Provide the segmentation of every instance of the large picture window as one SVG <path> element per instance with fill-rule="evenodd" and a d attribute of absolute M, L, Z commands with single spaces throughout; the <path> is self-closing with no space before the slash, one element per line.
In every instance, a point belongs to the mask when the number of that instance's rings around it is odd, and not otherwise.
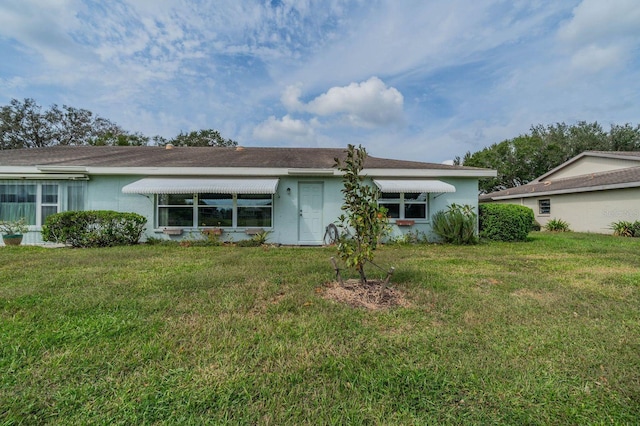
<path fill-rule="evenodd" d="M 159 194 L 157 198 L 158 226 L 163 227 L 240 227 L 272 227 L 273 197 L 269 194 L 200 194 Z"/>
<path fill-rule="evenodd" d="M 382 193 L 378 203 L 387 209 L 388 217 L 394 219 L 428 219 L 428 193 Z"/>
<path fill-rule="evenodd" d="M 40 226 L 44 223 L 47 217 L 58 212 L 69 210 L 85 210 L 85 182 L 77 181 L 73 182 L 59 181 L 29 181 L 25 182 L 7 181 L 0 181 L 0 221 L 13 221 L 24 217 L 28 225 Z"/>

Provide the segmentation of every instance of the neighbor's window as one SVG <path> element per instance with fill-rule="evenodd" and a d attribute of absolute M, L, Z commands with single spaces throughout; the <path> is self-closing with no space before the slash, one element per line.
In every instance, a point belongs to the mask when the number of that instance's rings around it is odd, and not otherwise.
<path fill-rule="evenodd" d="M 389 218 L 404 219 L 428 219 L 428 193 L 382 193 L 378 203 L 387 209 L 387 214 Z"/>
<path fill-rule="evenodd" d="M 273 197 L 269 194 L 186 194 L 176 195 L 158 194 L 157 199 L 157 210 L 158 226 L 207 227 L 271 227 L 273 214 Z"/>
<path fill-rule="evenodd" d="M 29 225 L 41 226 L 49 215 L 62 211 L 75 210 L 84 210 L 86 182 L 80 181 L 32 181 L 28 182 L 0 181 L 0 220 L 7 221 L 17 220 L 24 217 Z"/>
<path fill-rule="evenodd" d="M 546 214 L 550 214 L 551 208 L 551 206 L 550 199 L 542 199 L 538 201 L 539 210 L 539 214 L 543 215 Z"/>

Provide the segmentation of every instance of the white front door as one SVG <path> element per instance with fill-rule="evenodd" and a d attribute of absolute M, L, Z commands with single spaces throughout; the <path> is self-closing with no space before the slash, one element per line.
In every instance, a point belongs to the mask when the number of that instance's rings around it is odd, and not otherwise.
<path fill-rule="evenodd" d="M 321 244 L 322 242 L 324 229 L 323 224 L 323 183 L 299 183 L 299 244 Z"/>

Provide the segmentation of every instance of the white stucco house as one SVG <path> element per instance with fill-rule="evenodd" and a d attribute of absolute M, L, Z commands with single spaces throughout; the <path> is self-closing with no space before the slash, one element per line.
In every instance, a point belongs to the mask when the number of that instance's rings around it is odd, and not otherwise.
<path fill-rule="evenodd" d="M 14 220 L 24 216 L 31 226 L 24 243 L 41 243 L 40 228 L 49 214 L 71 210 L 110 210 L 139 213 L 147 218 L 145 237 L 173 239 L 193 238 L 203 231 L 219 230 L 222 240 L 239 241 L 260 230 L 270 231 L 269 242 L 291 245 L 322 245 L 328 225 L 335 222 L 341 213 L 343 184 L 341 174 L 334 166 L 335 157 L 346 158 L 346 149 L 229 147 L 55 147 L 0 151 L 0 220 Z M 368 156 L 362 173 L 368 182 L 381 190 L 380 202 L 389 209 L 394 235 L 418 231 L 431 235 L 431 215 L 452 203 L 478 205 L 478 179 L 497 175 L 493 170 L 421 162 L 386 159 Z"/>
<path fill-rule="evenodd" d="M 526 185 L 486 194 L 480 196 L 480 202 L 493 202 L 519 204 L 532 208 L 537 221 L 543 226 L 552 218 L 561 219 L 567 222 L 573 231 L 609 234 L 613 232 L 610 225 L 614 222 L 640 220 L 640 152 L 617 152 L 587 151 L 571 159 Z"/>

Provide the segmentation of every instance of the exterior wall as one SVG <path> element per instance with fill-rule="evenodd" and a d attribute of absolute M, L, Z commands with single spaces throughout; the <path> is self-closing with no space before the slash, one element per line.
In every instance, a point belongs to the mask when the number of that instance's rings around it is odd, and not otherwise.
<path fill-rule="evenodd" d="M 478 213 L 478 179 L 474 178 L 451 178 L 445 179 L 441 178 L 440 180 L 456 187 L 456 193 L 429 194 L 428 211 L 426 220 L 415 220 L 415 224 L 411 226 L 399 226 L 395 224 L 395 220 L 391 220 L 391 231 L 389 237 L 391 239 L 399 237 L 410 232 L 414 234 L 418 233 L 421 236 L 426 236 L 429 241 L 435 241 L 439 238 L 432 232 L 431 216 L 436 212 L 447 209 L 453 203 L 461 205 L 471 205 L 474 212 Z"/>
<path fill-rule="evenodd" d="M 342 190 L 343 186 L 341 176 L 281 176 L 279 182 L 277 191 L 273 199 L 273 224 L 267 242 L 289 245 L 300 245 L 300 197 L 299 188 L 301 183 L 315 183 L 322 184 L 322 202 L 321 221 L 323 231 L 317 242 L 303 242 L 303 244 L 322 244 L 325 226 L 336 222 L 342 212 L 341 208 L 343 200 Z M 85 208 L 89 210 L 113 210 L 123 212 L 134 212 L 147 217 L 145 238 L 177 239 L 196 238 L 200 231 L 190 228 L 183 228 L 183 235 L 173 236 L 166 235 L 163 229 L 155 228 L 155 199 L 154 195 L 130 194 L 121 193 L 123 187 L 142 178 L 142 176 L 97 176 L 93 175 L 87 183 L 86 203 Z M 399 226 L 392 219 L 390 239 L 409 233 L 424 235 L 431 241 L 437 239 L 431 230 L 431 217 L 435 212 L 445 209 L 451 204 L 471 205 L 477 213 L 478 196 L 478 178 L 440 178 L 456 187 L 456 193 L 429 194 L 427 220 L 415 220 L 415 224 L 408 226 Z M 224 241 L 237 241 L 249 238 L 244 228 L 232 229 L 225 228 L 220 238 Z M 42 243 L 39 229 L 28 233 L 25 237 L 24 244 Z M 373 185 L 372 179 L 368 179 L 366 183 Z"/>
<path fill-rule="evenodd" d="M 273 217 L 273 227 L 265 230 L 271 231 L 267 241 L 280 244 L 293 245 L 299 244 L 299 201 L 298 182 L 322 183 L 324 207 L 322 213 L 323 228 L 335 221 L 341 212 L 342 198 L 341 192 L 342 182 L 340 178 L 312 177 L 295 177 L 285 176 L 280 178 L 276 194 L 274 194 Z M 96 210 L 112 210 L 139 213 L 147 218 L 145 237 L 149 238 L 172 239 L 197 238 L 201 232 L 194 228 L 183 228 L 183 235 L 175 236 L 166 235 L 161 228 L 155 227 L 155 197 L 151 195 L 131 194 L 125 194 L 121 192 L 122 187 L 141 178 L 141 176 L 132 176 L 110 177 L 97 177 L 90 182 L 87 209 Z M 220 238 L 224 241 L 237 241 L 250 238 L 246 233 L 244 228 L 231 229 L 223 227 L 223 232 Z M 321 239 L 318 244 L 322 243 Z"/>
<path fill-rule="evenodd" d="M 632 221 L 640 220 L 640 188 L 612 190 L 545 196 L 495 201 L 501 203 L 519 204 L 532 208 L 536 219 L 543 227 L 550 219 L 561 219 L 567 222 L 572 231 L 606 234 L 612 234 L 611 223 L 619 221 Z M 551 204 L 551 214 L 540 215 L 538 205 L 539 199 L 549 199 Z"/>
<path fill-rule="evenodd" d="M 596 157 L 590 156 L 585 156 L 573 163 L 566 166 L 545 178 L 544 180 L 565 178 L 607 171 L 611 171 L 640 165 L 640 161 L 627 160 L 623 159 L 615 158 Z"/>

